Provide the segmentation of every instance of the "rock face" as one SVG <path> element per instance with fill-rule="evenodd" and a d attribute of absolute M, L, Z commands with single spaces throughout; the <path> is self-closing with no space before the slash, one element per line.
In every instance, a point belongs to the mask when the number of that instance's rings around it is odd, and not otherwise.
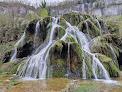
<path fill-rule="evenodd" d="M 92 2 L 86 3 L 81 3 L 83 2 L 73 5 L 75 6 L 70 6 L 66 8 L 62 9 L 58 8 L 60 9 L 55 8 L 53 9 L 53 13 L 59 15 L 68 11 L 79 11 L 83 13 L 87 13 L 98 16 L 106 15 L 110 16 L 108 15 L 120 15 L 122 12 L 122 1 L 120 0 L 95 0 L 95 1 L 91 3 Z"/>
<path fill-rule="evenodd" d="M 47 47 L 49 45 L 49 48 L 45 48 L 47 49 L 44 53 L 44 58 L 47 59 L 45 57 L 49 56 L 48 60 L 46 61 L 47 67 L 46 73 L 46 77 L 76 77 L 82 77 L 84 73 L 83 68 L 84 70 L 84 60 L 85 62 L 85 66 L 87 66 L 85 69 L 86 74 L 86 78 L 89 79 L 94 78 L 93 68 L 94 58 L 92 54 L 91 53 L 93 53 L 100 61 L 108 72 L 111 77 L 118 77 L 120 72 L 119 68 L 122 64 L 120 60 L 121 60 L 121 51 L 120 50 L 122 46 L 122 39 L 115 33 L 111 34 L 107 34 L 108 32 L 107 30 L 100 33 L 100 29 L 98 25 L 99 23 L 102 28 L 103 31 L 105 29 L 103 25 L 105 25 L 103 21 L 96 18 L 97 17 L 87 15 L 87 14 L 76 13 L 72 12 L 74 13 L 66 13 L 60 17 L 61 18 L 56 19 L 52 17 L 47 17 L 40 20 L 38 19 L 32 21 L 28 26 L 25 31 L 26 35 L 23 45 L 19 44 L 17 50 L 18 51 L 16 57 L 19 59 L 14 61 L 9 62 L 10 57 L 12 56 L 12 52 L 14 45 L 12 47 L 11 44 L 9 50 L 6 50 L 6 52 L 2 59 L 0 72 L 4 72 L 5 71 L 15 73 L 18 67 L 21 68 L 25 65 L 31 60 L 32 60 L 32 67 L 33 67 L 36 58 L 33 58 L 33 56 L 43 55 L 39 53 L 43 53 L 43 48 Z M 84 36 L 89 40 L 88 47 L 92 51 L 89 53 L 89 51 L 85 50 L 87 47 L 84 47 L 81 43 L 80 45 L 81 39 L 84 41 Z M 71 35 L 66 35 L 67 31 L 72 31 L 69 33 L 73 34 Z M 78 39 L 77 40 L 78 36 L 81 32 L 83 35 Z M 24 76 L 27 70 L 26 68 L 23 72 Z M 37 74 L 36 78 L 39 78 L 39 74 L 37 71 Z M 52 44 L 48 44 L 50 41 L 51 38 L 52 40 Z M 35 70 L 31 70 L 33 74 L 36 69 L 35 67 Z M 72 30 L 76 30 L 79 31 L 79 34 L 75 31 Z M 44 68 L 44 63 L 40 67 Z M 52 35 L 53 36 L 49 39 L 50 35 Z M 37 42 L 35 39 L 35 36 L 37 40 L 38 38 Z M 96 73 L 100 74 L 100 71 Z M 120 58 L 118 60 L 117 62 L 117 58 Z M 97 78 L 102 78 L 101 76 Z M 73 35 L 76 35 L 75 38 Z M 65 40 L 62 39 L 65 37 Z M 53 34 L 51 33 L 53 30 Z M 58 23 L 56 24 L 53 23 Z M 73 26 L 78 26 L 76 27 Z M 27 67 L 29 66 L 28 64 Z"/>
<path fill-rule="evenodd" d="M 27 13 L 34 14 L 34 12 L 35 8 L 30 6 L 27 6 L 23 4 L 18 3 L 14 3 L 8 4 L 10 3 L 4 3 L 0 2 L 0 14 L 5 13 L 9 13 L 7 12 L 12 13 L 13 13 L 13 12 L 17 14 L 20 14 L 22 17 L 22 15 L 26 15 Z"/>

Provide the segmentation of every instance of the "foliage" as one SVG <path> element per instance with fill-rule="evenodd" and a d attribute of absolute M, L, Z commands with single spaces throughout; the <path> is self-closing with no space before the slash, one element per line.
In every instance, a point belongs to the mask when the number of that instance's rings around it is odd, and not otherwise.
<path fill-rule="evenodd" d="M 49 17 L 50 15 L 51 17 L 51 7 L 49 6 L 48 8 L 45 0 L 44 0 L 41 4 L 40 6 L 42 10 L 41 13 L 45 10 L 42 9 L 46 9 Z M 44 19 L 44 16 L 40 16 L 43 17 Z"/>
<path fill-rule="evenodd" d="M 46 18 L 44 17 L 48 17 L 48 13 L 46 9 L 44 7 L 41 12 L 41 17 Z"/>

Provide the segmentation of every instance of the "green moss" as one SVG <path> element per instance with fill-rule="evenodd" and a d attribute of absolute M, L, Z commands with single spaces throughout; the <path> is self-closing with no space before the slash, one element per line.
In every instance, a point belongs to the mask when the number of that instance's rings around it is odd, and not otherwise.
<path fill-rule="evenodd" d="M 109 57 L 111 57 L 111 52 L 110 47 L 108 43 L 102 43 L 98 41 L 92 45 L 91 48 L 91 52 L 94 53 L 100 53 L 105 55 Z"/>
<path fill-rule="evenodd" d="M 59 23 L 65 30 L 67 27 L 67 25 L 64 18 L 61 16 L 60 19 L 60 23 Z"/>
<path fill-rule="evenodd" d="M 116 34 L 120 36 L 122 35 L 120 35 L 121 33 L 121 27 L 122 23 L 119 21 L 116 20 L 112 21 L 114 20 L 111 20 L 107 21 L 108 28 L 110 33 L 112 34 Z"/>
<path fill-rule="evenodd" d="M 97 92 L 98 91 L 97 87 L 98 89 L 98 85 L 94 83 L 90 82 L 92 83 L 90 83 L 87 85 L 75 87 L 73 90 L 73 92 Z"/>
<path fill-rule="evenodd" d="M 107 63 L 112 61 L 112 59 L 104 55 L 99 53 L 98 56 L 99 60 L 104 63 L 106 62 Z"/>
<path fill-rule="evenodd" d="M 10 86 L 14 86 L 22 83 L 23 82 L 14 82 L 9 84 Z"/>
<path fill-rule="evenodd" d="M 71 24 L 71 25 L 76 26 L 80 23 L 81 20 L 80 17 L 79 13 L 73 12 L 71 13 L 67 13 L 63 14 L 63 18 Z"/>
<path fill-rule="evenodd" d="M 21 62 L 19 61 L 12 61 L 7 63 L 6 63 L 2 65 L 1 64 L 0 72 L 11 72 L 9 71 L 14 72 L 15 72 L 16 69 L 18 64 Z"/>
<path fill-rule="evenodd" d="M 84 33 L 87 33 L 87 29 L 85 21 L 81 21 L 78 25 L 78 29 Z"/>
<path fill-rule="evenodd" d="M 98 25 L 96 20 L 94 19 L 90 19 L 90 21 L 92 21 L 96 27 Z"/>
<path fill-rule="evenodd" d="M 71 42 L 76 43 L 76 40 L 71 36 L 69 35 L 67 36 L 65 41 L 67 42 Z"/>
<path fill-rule="evenodd" d="M 89 53 L 85 52 L 83 52 L 83 53 L 85 57 L 85 62 L 87 66 L 87 71 L 86 69 L 87 73 L 86 77 L 89 79 L 93 78 L 94 76 L 93 77 L 92 64 L 93 58 Z"/>
<path fill-rule="evenodd" d="M 0 75 L 0 77 L 6 76 L 8 73 L 9 72 L 2 72 Z"/>
<path fill-rule="evenodd" d="M 16 65 L 9 71 L 13 74 L 15 74 L 18 68 L 19 64 L 17 65 Z"/>
<path fill-rule="evenodd" d="M 53 68 L 53 72 L 52 73 L 53 77 L 63 77 L 63 75 L 67 73 L 65 68 L 62 66 L 54 66 Z"/>
<path fill-rule="evenodd" d="M 54 39 L 57 39 L 58 40 L 62 38 L 65 33 L 65 29 L 61 27 L 57 27 L 56 26 L 55 31 L 56 29 Z"/>
<path fill-rule="evenodd" d="M 86 20 L 91 18 L 90 15 L 86 14 L 82 14 L 82 15 L 85 21 Z"/>
<path fill-rule="evenodd" d="M 92 38 L 94 38 L 100 35 L 100 32 L 96 25 L 92 22 L 88 20 L 87 21 L 88 25 L 90 30 L 89 33 Z"/>
<path fill-rule="evenodd" d="M 0 79 L 0 83 L 3 83 L 2 79 L 1 81 Z"/>
<path fill-rule="evenodd" d="M 119 77 L 119 71 L 120 73 L 119 68 L 118 70 L 114 63 L 112 59 L 102 54 L 98 54 L 98 57 L 99 59 L 102 63 L 108 72 L 111 78 L 112 77 Z"/>

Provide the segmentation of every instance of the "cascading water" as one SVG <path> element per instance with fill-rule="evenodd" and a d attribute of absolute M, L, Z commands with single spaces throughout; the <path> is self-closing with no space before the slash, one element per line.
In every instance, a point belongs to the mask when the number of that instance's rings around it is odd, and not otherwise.
<path fill-rule="evenodd" d="M 104 28 L 105 32 L 107 32 L 108 35 L 109 33 L 109 31 L 105 21 L 103 21 Z"/>
<path fill-rule="evenodd" d="M 83 53 L 83 57 L 82 70 L 82 79 L 86 79 L 86 75 L 87 71 L 86 73 L 87 67 L 87 66 L 85 62 L 85 55 Z"/>
<path fill-rule="evenodd" d="M 37 42 L 39 38 L 40 25 L 40 21 L 38 21 L 35 28 L 35 31 L 34 42 L 33 46 L 34 45 L 33 47 L 35 47 Z"/>
<path fill-rule="evenodd" d="M 46 46 L 40 50 L 38 54 L 33 54 L 27 61 L 24 65 L 24 66 L 21 67 L 21 64 L 17 71 L 17 73 L 19 76 L 30 77 L 34 78 L 45 79 L 46 77 L 46 73 L 48 66 L 49 61 L 50 63 L 49 58 L 49 54 L 50 48 L 58 41 L 54 40 L 53 41 L 54 36 L 55 28 L 60 27 L 61 27 L 61 26 L 57 24 L 58 20 L 58 18 L 53 18 L 52 27 L 52 28 L 48 34 L 49 38 L 48 36 L 46 39 L 48 42 Z M 92 57 L 93 58 L 92 63 L 92 71 L 95 79 L 99 79 L 99 78 L 103 79 L 110 80 L 109 76 L 106 70 L 99 60 L 96 56 L 96 54 L 92 53 L 91 52 L 89 48 L 89 43 L 90 43 L 89 41 L 83 32 L 79 31 L 79 29 L 75 26 L 71 26 L 71 24 L 66 21 L 66 23 L 68 26 L 65 31 L 66 32 L 62 38 L 57 40 L 61 40 L 65 41 L 68 36 L 73 37 L 77 43 L 79 43 L 82 49 L 83 53 L 85 52 L 89 53 Z M 87 79 L 88 75 L 87 77 L 87 65 L 85 59 L 85 53 L 83 57 L 82 70 L 83 75 L 82 73 L 82 75 L 83 79 Z M 68 42 L 68 65 L 66 66 L 69 66 L 67 70 L 70 71 L 70 42 Z M 89 32 L 88 25 L 86 21 L 87 30 L 89 34 Z M 95 39 L 91 39 L 90 37 L 90 41 L 92 41 Z M 37 24 L 38 26 L 38 23 Z"/>
<path fill-rule="evenodd" d="M 60 27 L 61 26 L 57 25 L 57 21 L 58 19 L 53 18 L 52 27 L 50 34 L 49 41 L 46 47 L 41 50 L 38 54 L 34 55 L 28 59 L 28 60 L 25 65 L 21 68 L 19 69 L 19 73 L 17 73 L 21 76 L 29 77 L 42 79 L 46 78 L 46 73 L 48 60 L 47 62 L 49 54 L 49 53 L 48 49 L 49 51 L 50 47 L 55 43 L 53 42 L 54 32 L 56 27 Z"/>
<path fill-rule="evenodd" d="M 67 66 L 68 66 L 67 69 L 67 73 L 70 73 L 70 42 L 68 42 L 68 55 Z"/>
<path fill-rule="evenodd" d="M 92 64 L 93 74 L 95 79 L 102 78 L 107 79 L 105 80 L 110 80 L 109 76 L 106 70 L 99 60 L 95 55 L 96 54 L 91 53 L 89 47 L 89 43 L 87 39 L 84 34 L 85 33 L 83 33 L 80 31 L 79 30 L 77 27 L 69 25 L 69 24 L 70 23 L 66 24 L 70 26 L 69 27 L 68 30 L 66 32 L 65 37 L 64 35 L 63 39 L 60 40 L 65 40 L 65 38 L 69 35 L 73 37 L 81 46 L 84 51 L 89 53 L 89 54 L 93 56 L 93 66 Z M 97 75 L 97 74 L 100 70 L 100 72 L 103 72 L 101 74 Z M 82 71 L 84 72 L 85 75 L 86 73 L 86 71 Z M 85 64 L 85 60 L 82 61 L 84 61 L 83 64 Z M 98 70 L 98 68 L 99 68 L 100 68 L 99 71 L 96 70 Z M 87 65 L 83 65 L 83 67 L 85 66 Z"/>
<path fill-rule="evenodd" d="M 85 21 L 87 29 L 87 34 L 88 32 L 87 36 L 89 41 L 91 41 L 91 39 L 89 31 L 89 27 L 87 21 Z"/>
<path fill-rule="evenodd" d="M 99 29 L 101 35 L 102 35 L 102 31 L 101 26 L 98 20 L 99 19 L 96 19 L 97 25 Z"/>
<path fill-rule="evenodd" d="M 114 62 L 114 63 L 119 70 L 119 66 L 118 62 L 117 57 L 112 47 L 110 45 L 111 55 L 112 53 L 112 58 Z"/>
<path fill-rule="evenodd" d="M 10 62 L 16 60 L 17 50 L 19 45 L 24 43 L 25 35 L 25 31 L 23 34 L 16 44 L 15 44 L 12 57 L 11 56 Z"/>

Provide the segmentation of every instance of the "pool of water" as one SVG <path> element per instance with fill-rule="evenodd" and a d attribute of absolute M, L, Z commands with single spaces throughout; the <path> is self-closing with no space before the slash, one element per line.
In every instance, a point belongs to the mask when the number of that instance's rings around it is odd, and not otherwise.
<path fill-rule="evenodd" d="M 0 77 L 0 80 L 3 80 L 3 83 L 0 83 L 0 92 L 40 92 L 49 91 L 47 92 L 51 91 L 52 92 L 57 91 L 61 92 L 60 91 L 64 92 L 68 90 L 72 90 L 77 87 L 88 85 L 91 83 L 93 83 L 97 85 L 95 88 L 97 91 L 95 92 L 122 92 L 122 78 L 116 78 L 111 80 L 113 80 L 113 84 L 112 82 L 106 82 L 102 80 L 98 81 L 99 80 L 86 80 L 78 79 L 74 80 L 65 78 L 58 78 L 42 79 L 38 80 L 28 79 L 27 81 L 27 78 L 19 78 L 15 76 L 3 76 L 5 77 Z M 23 82 L 14 86 L 10 86 L 11 83 L 17 82 L 19 81 Z M 94 92 L 93 90 L 92 92 Z"/>

